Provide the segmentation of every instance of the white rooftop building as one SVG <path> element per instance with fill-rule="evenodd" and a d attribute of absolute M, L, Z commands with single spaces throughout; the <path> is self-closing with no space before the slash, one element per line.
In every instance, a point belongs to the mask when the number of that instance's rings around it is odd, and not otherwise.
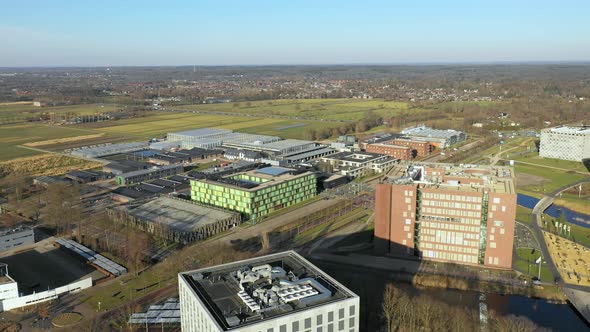
<path fill-rule="evenodd" d="M 216 331 L 249 332 L 273 332 L 336 331 L 355 332 L 359 331 L 359 297 L 293 251 L 284 252 L 179 274 L 179 289 L 182 332 L 212 332 Z"/>
<path fill-rule="evenodd" d="M 590 158 L 590 126 L 558 126 L 560 127 L 547 128 L 542 130 L 541 133 L 539 156 L 549 158 L 576 161 L 581 161 L 585 158 Z"/>

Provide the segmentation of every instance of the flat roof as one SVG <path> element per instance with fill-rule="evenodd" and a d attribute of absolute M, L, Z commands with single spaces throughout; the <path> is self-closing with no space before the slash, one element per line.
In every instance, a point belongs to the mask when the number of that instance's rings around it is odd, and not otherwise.
<path fill-rule="evenodd" d="M 552 132 L 556 133 L 569 134 L 590 134 L 590 126 L 560 126 L 558 127 L 547 128 Z"/>
<path fill-rule="evenodd" d="M 146 221 L 162 223 L 171 228 L 185 232 L 189 232 L 194 231 L 206 225 L 213 224 L 219 221 L 228 219 L 234 217 L 237 213 L 200 205 L 189 201 L 167 197 L 159 197 L 155 199 L 129 210 L 129 214 L 135 217 Z"/>
<path fill-rule="evenodd" d="M 272 167 L 268 167 L 257 169 L 255 172 L 257 173 L 270 175 L 275 176 L 277 176 L 293 171 L 292 169 L 282 167 L 270 166 Z"/>
<path fill-rule="evenodd" d="M 177 135 L 181 135 L 197 137 L 203 137 L 227 133 L 232 133 L 232 131 L 230 130 L 225 129 L 209 128 L 202 128 L 198 129 L 195 129 L 177 132 L 168 133 L 168 135 L 173 134 Z"/>
<path fill-rule="evenodd" d="M 230 174 L 217 179 L 206 179 L 191 180 L 193 181 L 238 189 L 244 191 L 250 191 L 254 192 L 265 188 L 274 186 L 280 183 L 308 175 L 315 174 L 309 171 L 303 171 L 303 172 L 293 169 L 284 168 L 289 172 L 283 172 L 277 175 L 266 173 L 261 173 L 259 168 L 247 171 Z M 239 179 L 240 175 L 247 175 L 265 180 L 264 182 L 252 182 L 245 179 Z M 273 167 L 277 169 L 281 169 L 281 167 Z"/>
<path fill-rule="evenodd" d="M 187 283 L 203 306 L 207 309 L 211 316 L 224 331 L 240 329 L 246 326 L 307 310 L 312 310 L 316 307 L 326 304 L 359 297 L 321 270 L 293 251 L 288 251 L 270 255 L 197 270 L 179 273 L 179 277 Z"/>
<path fill-rule="evenodd" d="M 383 158 L 389 158 L 389 156 L 381 154 L 369 152 L 342 152 L 327 156 L 322 158 L 345 161 L 366 163 L 377 160 Z M 358 158 L 355 156 L 360 156 Z"/>
<path fill-rule="evenodd" d="M 417 162 L 409 163 L 403 162 L 394 167 L 392 174 L 397 174 L 398 178 L 392 178 L 389 182 L 396 184 L 419 183 L 422 187 L 429 188 L 435 187 L 442 189 L 464 191 L 481 192 L 485 190 L 490 190 L 493 192 L 512 194 L 516 192 L 514 184 L 514 172 L 512 168 L 508 166 L 496 166 L 484 165 L 439 163 Z M 434 176 L 430 175 L 426 176 L 422 175 L 421 179 L 412 180 L 409 175 L 412 169 L 417 170 L 422 167 L 427 168 L 434 168 L 443 170 L 443 174 Z M 461 183 L 461 179 L 470 180 L 468 179 L 478 180 L 473 182 L 466 181 Z M 475 184 L 479 181 L 481 181 L 481 184 Z"/>

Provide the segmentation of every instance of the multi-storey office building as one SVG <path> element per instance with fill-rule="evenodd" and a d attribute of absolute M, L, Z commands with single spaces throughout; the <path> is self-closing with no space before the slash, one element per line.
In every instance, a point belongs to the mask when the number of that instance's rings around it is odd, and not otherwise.
<path fill-rule="evenodd" d="M 396 145 L 388 143 L 377 143 L 373 144 L 367 144 L 365 148 L 367 152 L 382 154 L 384 154 L 400 160 L 409 160 L 413 159 L 412 153 L 412 149 L 406 146 Z"/>
<path fill-rule="evenodd" d="M 586 158 L 590 158 L 590 126 L 562 126 L 558 127 L 543 129 L 541 133 L 539 156 L 543 157 L 575 161 L 581 161 Z"/>
<path fill-rule="evenodd" d="M 483 265 L 501 268 L 511 268 L 516 208 L 516 195 L 514 186 L 512 169 L 507 167 L 459 167 L 447 164 L 425 164 L 417 166 L 408 166 L 408 176 L 395 180 L 390 183 L 378 184 L 376 191 L 376 205 L 375 248 L 380 253 L 402 253 L 415 255 L 422 258 L 464 264 Z"/>
<path fill-rule="evenodd" d="M 179 273 L 179 290 L 182 332 L 219 332 L 223 331 L 240 332 L 302 332 L 306 331 L 321 332 L 359 332 L 359 297 L 315 266 L 293 251 L 289 251 L 213 267 L 183 273 Z"/>
<path fill-rule="evenodd" d="M 191 180 L 191 197 L 195 201 L 240 212 L 252 220 L 256 220 L 272 212 L 308 199 L 317 194 L 317 182 L 316 175 L 311 172 L 301 172 L 281 167 L 268 167 L 211 179 Z"/>
<path fill-rule="evenodd" d="M 432 143 L 424 141 L 408 139 L 406 138 L 397 138 L 392 141 L 393 144 L 401 146 L 406 146 L 410 148 L 415 151 L 416 157 L 421 157 L 429 155 L 433 150 L 434 152 L 435 147 Z"/>

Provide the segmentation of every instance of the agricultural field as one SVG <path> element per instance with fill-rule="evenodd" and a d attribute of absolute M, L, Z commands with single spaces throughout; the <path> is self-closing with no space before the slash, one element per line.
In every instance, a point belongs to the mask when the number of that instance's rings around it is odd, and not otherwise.
<path fill-rule="evenodd" d="M 148 139 L 156 137 L 164 137 L 168 132 L 210 127 L 229 129 L 241 132 L 280 136 L 284 138 L 305 138 L 305 130 L 336 126 L 340 123 L 322 122 L 317 122 L 305 120 L 288 120 L 277 118 L 264 118 L 245 116 L 217 115 L 184 113 L 156 113 L 155 115 L 139 118 L 78 125 L 73 128 L 83 128 L 97 132 L 101 132 L 118 135 L 132 136 L 138 139 Z"/>
<path fill-rule="evenodd" d="M 18 158 L 8 161 L 0 162 L 0 173 L 12 174 L 16 174 L 20 176 L 26 176 L 35 177 L 43 175 L 61 175 L 73 170 L 83 170 L 96 168 L 103 165 L 100 163 L 94 162 L 71 157 L 51 154 L 43 154 L 35 156 Z"/>
<path fill-rule="evenodd" d="M 41 153 L 32 149 L 26 149 L 17 146 L 27 143 L 72 137 L 84 135 L 88 135 L 89 131 L 72 128 L 60 127 L 37 124 L 25 123 L 27 124 L 9 125 L 4 125 L 0 126 L 0 161 L 10 160 L 10 159 L 35 155 Z"/>
<path fill-rule="evenodd" d="M 9 123 L 22 121 L 43 114 L 56 114 L 75 113 L 78 115 L 86 115 L 103 113 L 116 111 L 121 107 L 111 104 L 97 104 L 75 105 L 48 107 L 38 107 L 28 104 L 7 103 L 5 104 L 0 104 L 0 123 Z"/>
<path fill-rule="evenodd" d="M 349 120 L 353 121 L 362 119 L 367 111 L 372 111 L 384 117 L 390 117 L 396 115 L 410 107 L 407 103 L 374 99 L 370 100 L 350 99 L 287 99 L 283 100 L 259 101 L 232 103 L 186 105 L 170 107 L 172 109 L 197 110 L 215 112 L 240 113 L 242 114 L 283 116 L 340 121 L 341 120 Z"/>

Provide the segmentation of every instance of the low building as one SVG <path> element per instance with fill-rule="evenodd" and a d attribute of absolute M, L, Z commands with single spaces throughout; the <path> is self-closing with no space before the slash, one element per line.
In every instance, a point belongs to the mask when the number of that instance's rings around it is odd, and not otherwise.
<path fill-rule="evenodd" d="M 122 174 L 117 176 L 117 184 L 122 185 L 127 185 L 156 179 L 169 176 L 175 175 L 184 171 L 183 166 L 179 165 L 168 165 L 160 167 L 153 167 L 149 169 L 144 170 L 140 170 Z"/>
<path fill-rule="evenodd" d="M 224 157 L 229 160 L 241 160 L 253 162 L 260 161 L 264 156 L 261 152 L 239 149 L 232 149 L 230 148 L 225 151 Z"/>
<path fill-rule="evenodd" d="M 100 172 L 90 171 L 77 170 L 66 173 L 65 178 L 66 178 L 78 183 L 89 183 L 109 178 L 106 173 Z"/>
<path fill-rule="evenodd" d="M 321 158 L 322 161 L 331 165 L 336 172 L 349 177 L 354 178 L 374 173 L 381 173 L 385 172 L 399 161 L 386 155 L 367 152 L 343 152 Z"/>
<path fill-rule="evenodd" d="M 58 184 L 71 185 L 72 183 L 73 182 L 65 178 L 57 176 L 40 176 L 32 180 L 34 185 L 44 186 L 46 187 L 53 184 Z"/>
<path fill-rule="evenodd" d="M 143 150 L 149 148 L 149 143 L 145 142 L 132 142 L 130 143 L 104 144 L 104 145 L 83 147 L 72 150 L 70 153 L 74 156 L 86 158 L 95 158 L 121 153 L 133 152 Z"/>
<path fill-rule="evenodd" d="M 349 182 L 349 178 L 347 176 L 339 174 L 329 174 L 325 176 L 320 176 L 318 179 L 321 185 L 320 184 L 320 189 L 326 190 L 327 189 L 332 189 L 345 184 Z"/>
<path fill-rule="evenodd" d="M 120 207 L 109 210 L 109 214 L 118 221 L 128 223 L 143 230 L 169 240 L 184 244 L 205 239 L 216 234 L 237 226 L 241 223 L 241 214 L 198 204 L 194 202 L 170 197 L 162 196 L 137 206 Z"/>
<path fill-rule="evenodd" d="M 317 194 L 317 181 L 315 173 L 279 167 L 267 167 L 215 178 L 207 178 L 191 181 L 191 197 L 194 201 L 242 213 L 246 218 L 256 221 L 272 212 L 309 199 Z"/>
<path fill-rule="evenodd" d="M 0 312 L 4 311 L 1 305 L 2 301 L 7 300 L 14 299 L 19 297 L 18 284 L 13 278 L 9 276 L 8 271 L 8 265 L 4 263 L 0 263 Z"/>
<path fill-rule="evenodd" d="M 237 332 L 255 332 L 336 331 L 359 332 L 360 301 L 359 297 L 318 268 L 293 251 L 270 255 L 192 271 L 183 272 L 178 275 L 181 318 L 181 325 L 184 332 L 222 331 Z"/>
<path fill-rule="evenodd" d="M 109 173 L 116 175 L 120 175 L 126 173 L 132 172 L 134 171 L 147 169 L 153 165 L 148 163 L 131 160 L 118 160 L 120 161 L 112 162 L 102 167 L 103 171 Z"/>
<path fill-rule="evenodd" d="M 30 227 L 21 226 L 0 229 L 0 251 L 5 251 L 16 248 L 28 245 L 31 245 L 35 243 L 34 229 Z"/>
<path fill-rule="evenodd" d="M 154 155 L 149 158 L 149 162 L 154 164 L 161 165 L 182 164 L 186 164 L 195 162 L 209 158 L 214 158 L 223 156 L 223 151 L 219 150 L 211 150 L 196 148 L 191 149 L 183 149 L 171 152 L 167 152 Z"/>
<path fill-rule="evenodd" d="M 581 162 L 584 158 L 590 158 L 590 126 L 562 126 L 544 129 L 542 129 L 541 134 L 539 156 L 547 158 L 551 158 Z"/>
<path fill-rule="evenodd" d="M 463 132 L 451 129 L 444 130 L 434 129 L 423 125 L 418 126 L 406 128 L 401 131 L 401 134 L 405 135 L 412 139 L 420 138 L 428 140 L 442 149 L 450 146 L 464 141 L 467 139 L 467 135 Z"/>

